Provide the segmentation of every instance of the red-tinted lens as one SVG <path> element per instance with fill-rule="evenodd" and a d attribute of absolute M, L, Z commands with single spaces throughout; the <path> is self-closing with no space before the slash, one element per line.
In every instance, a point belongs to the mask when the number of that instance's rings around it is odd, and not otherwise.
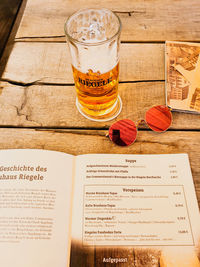
<path fill-rule="evenodd" d="M 146 117 L 145 118 L 146 122 L 151 129 L 157 132 L 162 132 L 167 130 L 170 126 L 172 122 L 172 115 L 168 107 L 161 105 L 150 108 L 146 113 Z"/>
<path fill-rule="evenodd" d="M 111 140 L 112 141 L 116 144 L 120 146 L 127 146 L 131 144 L 135 141 L 137 134 L 137 129 L 135 124 L 133 121 L 126 119 L 118 121 L 112 125 L 111 126 L 109 129 L 109 136 Z"/>

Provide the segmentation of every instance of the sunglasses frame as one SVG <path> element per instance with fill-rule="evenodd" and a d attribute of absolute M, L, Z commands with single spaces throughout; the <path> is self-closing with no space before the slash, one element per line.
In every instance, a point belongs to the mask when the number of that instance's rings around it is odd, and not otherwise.
<path fill-rule="evenodd" d="M 145 119 L 138 120 L 136 123 L 133 121 L 129 119 L 124 119 L 117 121 L 110 126 L 108 134 L 105 136 L 109 137 L 110 140 L 117 145 L 122 146 L 128 146 L 134 143 L 136 140 L 138 132 L 138 126 L 143 122 L 145 122 L 152 131 L 160 133 L 166 132 L 170 127 L 172 124 L 173 119 L 172 114 L 172 109 L 169 107 L 165 105 L 154 105 L 145 112 Z M 169 115 L 168 119 L 171 120 L 168 122 L 170 122 L 168 126 L 162 130 L 155 130 L 155 127 L 150 125 L 152 124 L 149 121 L 148 123 L 147 116 L 148 112 L 154 110 L 152 109 L 158 110 L 156 109 L 161 109 L 159 110 L 163 116 L 164 115 Z M 131 130 L 133 135 L 132 140 L 130 137 L 128 141 L 129 142 L 124 142 L 122 137 L 121 139 L 120 136 L 120 124 L 124 124 L 123 123 L 128 125 L 125 128 L 127 127 L 127 133 L 129 128 L 133 127 L 132 128 Z M 113 129 L 113 126 L 117 124 L 119 124 L 119 129 Z M 117 139 L 117 141 L 115 140 L 114 142 L 113 138 L 114 135 Z M 164 112 L 161 111 L 160 110 L 164 108 L 165 109 Z M 113 131 L 115 131 L 115 133 L 113 136 Z M 129 130 L 130 133 L 130 129 Z"/>

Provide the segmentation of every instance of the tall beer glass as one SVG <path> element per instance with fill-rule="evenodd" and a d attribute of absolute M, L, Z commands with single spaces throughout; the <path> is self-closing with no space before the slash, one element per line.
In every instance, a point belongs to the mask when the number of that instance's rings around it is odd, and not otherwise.
<path fill-rule="evenodd" d="M 65 31 L 71 56 L 73 74 L 74 78 L 77 95 L 76 104 L 80 113 L 89 119 L 97 121 L 107 121 L 113 119 L 120 113 L 122 105 L 121 100 L 118 94 L 119 68 L 119 49 L 120 43 L 121 23 L 119 17 L 111 11 L 106 9 L 100 9 L 93 8 L 89 9 L 84 9 L 77 12 L 70 16 L 65 24 Z"/>

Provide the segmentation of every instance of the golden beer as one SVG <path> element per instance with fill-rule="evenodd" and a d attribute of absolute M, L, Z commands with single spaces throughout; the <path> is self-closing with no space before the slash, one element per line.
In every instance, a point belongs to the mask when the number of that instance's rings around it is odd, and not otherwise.
<path fill-rule="evenodd" d="M 98 71 L 99 72 L 94 72 L 90 70 L 86 73 L 82 73 L 73 66 L 72 67 L 75 84 L 78 100 L 81 106 L 82 111 L 86 113 L 91 116 L 99 116 L 107 114 L 112 110 L 109 110 L 113 107 L 117 101 L 118 95 L 118 88 L 119 66 L 119 62 L 113 69 L 107 72 L 102 74 Z"/>
<path fill-rule="evenodd" d="M 118 94 L 119 70 L 119 48 L 120 44 L 121 22 L 118 16 L 110 10 L 102 8 L 90 8 L 78 11 L 70 16 L 65 24 L 65 31 L 70 52 L 73 73 L 77 95 L 76 101 L 76 105 L 80 113 L 87 118 L 96 121 L 105 121 L 113 119 L 120 113 L 122 105 L 121 100 Z"/>

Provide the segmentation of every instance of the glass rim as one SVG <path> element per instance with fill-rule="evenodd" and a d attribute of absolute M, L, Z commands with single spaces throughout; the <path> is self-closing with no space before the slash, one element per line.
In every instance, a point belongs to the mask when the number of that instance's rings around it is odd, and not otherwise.
<path fill-rule="evenodd" d="M 114 12 L 108 9 L 104 8 L 83 8 L 85 9 L 81 9 L 75 12 L 71 15 L 69 16 L 64 25 L 64 28 L 65 34 L 69 41 L 82 45 L 91 46 L 96 46 L 104 44 L 111 41 L 118 35 L 121 33 L 122 25 L 121 21 L 118 15 L 114 13 Z M 67 28 L 67 24 L 72 17 L 77 14 L 86 10 L 102 10 L 107 11 L 111 13 L 117 18 L 119 25 L 117 32 L 110 37 L 110 38 L 103 41 L 102 41 L 91 43 L 80 41 L 74 38 L 68 33 Z"/>

